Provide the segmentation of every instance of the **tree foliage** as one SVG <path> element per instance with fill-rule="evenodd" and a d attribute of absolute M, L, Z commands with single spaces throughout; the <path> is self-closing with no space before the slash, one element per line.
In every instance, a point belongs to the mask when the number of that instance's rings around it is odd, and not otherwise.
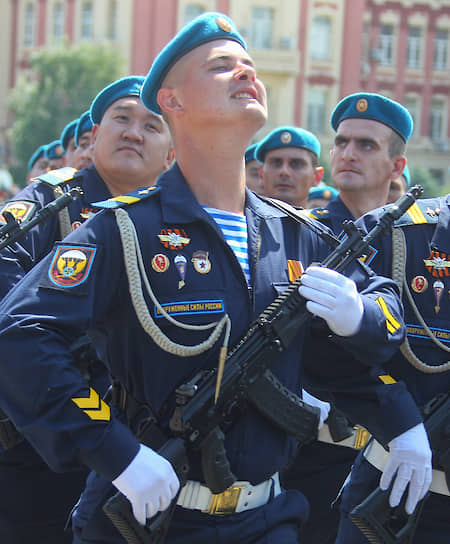
<path fill-rule="evenodd" d="M 117 50 L 108 45 L 84 43 L 73 47 L 66 44 L 56 49 L 41 49 L 30 58 L 30 70 L 20 77 L 14 90 L 10 95 L 9 106 L 13 116 L 13 124 L 8 134 L 13 148 L 15 163 L 11 169 L 16 183 L 23 184 L 26 176 L 27 162 L 35 150 L 41 145 L 59 139 L 61 133 L 66 124 L 79 116 L 90 107 L 92 100 L 101 89 L 122 75 L 124 62 Z"/>

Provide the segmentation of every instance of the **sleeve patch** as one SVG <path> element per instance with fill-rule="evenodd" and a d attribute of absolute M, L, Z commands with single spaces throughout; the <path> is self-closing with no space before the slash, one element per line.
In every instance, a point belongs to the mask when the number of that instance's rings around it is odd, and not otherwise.
<path fill-rule="evenodd" d="M 2 213 L 6 211 L 12 214 L 17 221 L 22 223 L 30 219 L 34 214 L 37 207 L 36 203 L 29 201 L 11 201 L 6 204 L 1 208 L 0 215 L 0 224 L 6 224 L 6 221 Z"/>
<path fill-rule="evenodd" d="M 394 317 L 390 312 L 384 299 L 381 296 L 376 299 L 377 304 L 379 305 L 383 312 L 386 318 L 386 325 L 389 332 L 393 334 L 402 326 Z"/>
<path fill-rule="evenodd" d="M 98 394 L 94 389 L 90 388 L 89 397 L 80 397 L 71 399 L 90 419 L 95 420 L 110 421 L 110 407 L 100 398 Z"/>
<path fill-rule="evenodd" d="M 49 266 L 41 276 L 40 287 L 50 288 L 63 290 L 72 289 L 85 283 L 91 273 L 97 251 L 97 247 L 94 246 L 73 244 L 57 244 L 50 262 Z M 85 288 L 81 291 L 77 289 L 76 294 L 84 294 Z"/>

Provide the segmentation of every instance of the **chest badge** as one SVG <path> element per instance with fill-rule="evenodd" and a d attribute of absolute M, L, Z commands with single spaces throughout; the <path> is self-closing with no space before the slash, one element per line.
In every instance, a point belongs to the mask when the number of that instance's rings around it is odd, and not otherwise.
<path fill-rule="evenodd" d="M 438 314 L 440 310 L 440 301 L 442 297 L 444 290 L 444 285 L 442 281 L 438 280 L 433 283 L 433 288 L 435 296 L 436 301 L 436 305 L 434 308 L 436 314 Z"/>
<path fill-rule="evenodd" d="M 206 274 L 210 272 L 211 268 L 211 263 L 208 257 L 208 252 L 201 250 L 194 252 L 191 259 L 195 270 L 201 274 Z"/>
<path fill-rule="evenodd" d="M 413 278 L 411 282 L 411 286 L 414 292 L 418 293 L 419 294 L 424 292 L 428 287 L 428 281 L 425 277 L 420 275 Z"/>
<path fill-rule="evenodd" d="M 186 232 L 182 229 L 174 228 L 176 229 L 162 229 L 160 234 L 158 236 L 163 246 L 167 249 L 175 250 L 179 250 L 187 246 L 190 242 L 190 238 L 187 237 Z"/>
<path fill-rule="evenodd" d="M 436 277 L 450 276 L 450 262 L 448 259 L 446 254 L 438 251 L 432 250 L 428 259 L 424 259 L 424 263 L 429 273 Z"/>
<path fill-rule="evenodd" d="M 152 267 L 156 272 L 160 272 L 160 273 L 164 272 L 169 268 L 170 262 L 167 256 L 163 254 L 157 254 L 153 257 L 152 262 Z"/>
<path fill-rule="evenodd" d="M 185 284 L 185 280 L 186 268 L 187 260 L 183 255 L 179 254 L 175 256 L 174 261 L 176 267 L 180 276 L 180 280 L 178 284 L 178 289 L 181 289 Z"/>

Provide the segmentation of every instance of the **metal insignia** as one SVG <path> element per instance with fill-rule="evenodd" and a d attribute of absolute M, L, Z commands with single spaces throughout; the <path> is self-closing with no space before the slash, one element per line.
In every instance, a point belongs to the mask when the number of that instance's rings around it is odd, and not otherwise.
<path fill-rule="evenodd" d="M 175 228 L 173 229 L 162 229 L 158 237 L 165 248 L 173 250 L 182 249 L 190 243 L 190 238 L 187 237 L 186 232 L 182 229 Z"/>
<path fill-rule="evenodd" d="M 429 273 L 436 277 L 450 276 L 450 262 L 447 258 L 447 254 L 437 251 L 432 250 L 428 259 L 424 259 L 424 263 Z"/>
<path fill-rule="evenodd" d="M 202 274 L 206 274 L 210 272 L 211 268 L 211 263 L 208 257 L 208 252 L 201 250 L 194 252 L 191 260 L 192 260 L 194 268 L 198 273 Z"/>
<path fill-rule="evenodd" d="M 216 20 L 216 22 L 220 29 L 227 33 L 231 32 L 231 26 L 229 22 L 225 19 L 222 17 L 217 17 Z"/>
<path fill-rule="evenodd" d="M 412 279 L 411 286 L 414 292 L 419 293 L 421 293 L 425 291 L 428 287 L 428 281 L 425 277 L 420 275 L 421 276 L 417 276 Z"/>
<path fill-rule="evenodd" d="M 157 254 L 153 257 L 152 262 L 152 268 L 157 272 L 164 272 L 168 269 L 170 265 L 170 261 L 168 257 L 166 255 L 162 254 Z"/>
<path fill-rule="evenodd" d="M 280 137 L 282 143 L 285 144 L 289 144 L 291 141 L 292 140 L 292 136 L 290 132 L 286 131 L 282 133 Z"/>
<path fill-rule="evenodd" d="M 357 101 L 356 108 L 358 112 L 363 113 L 368 110 L 368 101 L 365 99 L 363 98 Z"/>

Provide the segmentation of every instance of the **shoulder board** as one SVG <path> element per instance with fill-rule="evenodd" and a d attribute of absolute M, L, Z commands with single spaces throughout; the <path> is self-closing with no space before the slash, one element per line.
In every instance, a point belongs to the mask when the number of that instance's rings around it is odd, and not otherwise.
<path fill-rule="evenodd" d="M 31 181 L 35 181 L 37 180 L 45 183 L 51 186 L 55 187 L 64 184 L 73 179 L 77 171 L 75 168 L 69 167 L 63 167 L 63 168 L 52 170 L 42 175 L 32 179 Z"/>
<path fill-rule="evenodd" d="M 422 224 L 435 224 L 438 222 L 440 209 L 439 206 L 439 200 L 436 200 L 436 207 L 432 206 L 433 201 L 427 200 L 417 200 L 394 224 L 395 227 L 399 227 Z"/>
<path fill-rule="evenodd" d="M 122 208 L 140 201 L 145 199 L 152 195 L 153 195 L 160 191 L 160 188 L 156 186 L 151 186 L 149 187 L 144 187 L 133 192 L 103 201 L 92 203 L 92 205 L 98 208 L 111 209 L 118 208 Z"/>
<path fill-rule="evenodd" d="M 327 219 L 329 216 L 329 210 L 325 208 L 322 207 L 320 208 L 309 209 L 305 210 L 309 217 L 320 221 L 320 220 Z"/>

